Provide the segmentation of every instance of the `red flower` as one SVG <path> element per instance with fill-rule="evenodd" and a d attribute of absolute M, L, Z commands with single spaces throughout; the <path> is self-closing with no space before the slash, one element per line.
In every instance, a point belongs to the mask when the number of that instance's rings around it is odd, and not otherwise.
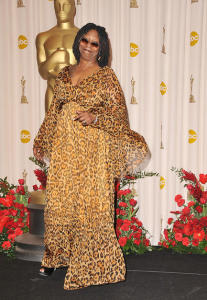
<path fill-rule="evenodd" d="M 8 239 L 12 241 L 13 243 L 16 237 L 16 234 L 12 233 L 8 235 Z"/>
<path fill-rule="evenodd" d="M 120 237 L 118 241 L 120 245 L 122 247 L 124 247 L 125 246 L 127 241 L 127 237 L 121 237 L 121 239 Z"/>
<path fill-rule="evenodd" d="M 120 230 L 116 228 L 116 233 L 118 239 L 121 234 Z"/>
<path fill-rule="evenodd" d="M 122 207 L 126 208 L 128 206 L 126 202 L 119 202 L 119 206 Z"/>
<path fill-rule="evenodd" d="M 121 230 L 125 231 L 129 231 L 129 225 L 127 224 L 122 224 L 120 228 Z"/>
<path fill-rule="evenodd" d="M 188 172 L 183 169 L 182 168 L 182 173 L 185 175 L 181 177 L 184 179 L 187 180 L 194 182 L 197 182 L 196 176 L 191 172 Z"/>
<path fill-rule="evenodd" d="M 166 229 L 164 229 L 164 235 L 166 240 L 169 240 L 168 234 L 168 230 Z"/>
<path fill-rule="evenodd" d="M 120 209 L 118 207 L 116 210 L 116 215 L 119 215 L 120 213 Z"/>
<path fill-rule="evenodd" d="M 201 232 L 196 232 L 193 234 L 193 238 L 196 240 L 201 241 L 205 238 L 205 231 L 203 230 L 199 231 Z"/>
<path fill-rule="evenodd" d="M 204 250 L 207 252 L 207 245 Z"/>
<path fill-rule="evenodd" d="M 36 191 L 38 190 L 38 186 L 37 185 L 33 185 L 33 190 Z"/>
<path fill-rule="evenodd" d="M 47 177 L 44 171 L 40 170 L 41 169 L 38 169 L 34 170 L 34 172 L 38 180 L 44 188 L 46 187 Z"/>
<path fill-rule="evenodd" d="M 188 237 L 184 237 L 182 240 L 182 244 L 185 246 L 188 246 L 190 242 Z"/>
<path fill-rule="evenodd" d="M 130 228 L 134 231 L 137 231 L 138 229 L 138 227 L 134 225 L 133 224 Z"/>
<path fill-rule="evenodd" d="M 22 185 L 18 186 L 16 189 L 16 193 L 23 195 L 25 194 L 24 186 Z"/>
<path fill-rule="evenodd" d="M 169 225 L 173 222 L 173 218 L 168 218 L 168 223 Z"/>
<path fill-rule="evenodd" d="M 146 247 L 148 247 L 150 243 L 149 239 L 145 239 L 144 238 L 143 243 Z"/>
<path fill-rule="evenodd" d="M 120 181 L 117 181 L 116 186 L 115 184 L 115 189 L 117 192 L 120 188 Z"/>
<path fill-rule="evenodd" d="M 14 232 L 16 235 L 16 236 L 24 234 L 23 233 L 23 232 L 20 228 L 16 228 Z"/>
<path fill-rule="evenodd" d="M 133 222 L 134 223 L 138 221 L 139 220 L 135 217 L 131 217 L 131 222 Z"/>
<path fill-rule="evenodd" d="M 134 180 L 136 178 L 133 176 L 125 176 L 126 179 L 129 179 Z"/>
<path fill-rule="evenodd" d="M 198 206 L 194 209 L 199 213 L 201 213 L 203 210 L 204 209 L 200 206 Z"/>
<path fill-rule="evenodd" d="M 193 234 L 193 226 L 189 223 L 188 223 L 184 225 L 184 229 L 183 230 L 184 234 L 188 235 L 189 236 Z"/>
<path fill-rule="evenodd" d="M 206 198 L 200 198 L 200 203 L 202 204 L 206 204 L 207 200 Z"/>
<path fill-rule="evenodd" d="M 131 206 L 135 206 L 137 203 L 137 201 L 133 199 L 132 200 L 131 198 L 129 202 Z"/>
<path fill-rule="evenodd" d="M 190 201 L 188 204 L 188 206 L 189 208 L 195 205 L 195 202 L 194 201 Z"/>
<path fill-rule="evenodd" d="M 177 201 L 177 205 L 180 207 L 184 205 L 183 204 L 185 203 L 185 200 L 184 199 L 180 199 Z"/>
<path fill-rule="evenodd" d="M 4 241 L 2 244 L 2 248 L 6 250 L 9 250 L 7 249 L 11 248 L 11 244 L 10 241 Z"/>
<path fill-rule="evenodd" d="M 175 233 L 175 239 L 178 241 L 182 241 L 183 237 L 182 233 Z"/>
<path fill-rule="evenodd" d="M 187 207 L 186 207 L 182 210 L 182 214 L 185 216 L 190 214 L 190 209 Z"/>
<path fill-rule="evenodd" d="M 124 221 L 123 219 L 123 223 L 127 225 L 131 225 L 131 221 L 129 219 L 125 219 Z"/>
<path fill-rule="evenodd" d="M 24 185 L 24 179 L 19 179 L 18 182 L 20 185 Z"/>
<path fill-rule="evenodd" d="M 120 210 L 120 215 L 124 216 L 125 214 L 126 216 L 126 211 L 122 210 Z"/>
<path fill-rule="evenodd" d="M 123 223 L 123 220 L 119 218 L 118 217 L 116 223 L 119 228 Z"/>
<path fill-rule="evenodd" d="M 199 241 L 197 240 L 193 240 L 192 243 L 193 246 L 198 246 L 199 245 Z"/>
<path fill-rule="evenodd" d="M 175 202 L 176 202 L 181 199 L 182 199 L 182 195 L 179 194 L 175 196 Z"/>
<path fill-rule="evenodd" d="M 199 181 L 203 184 L 207 183 L 207 174 L 200 174 L 199 177 Z"/>
<path fill-rule="evenodd" d="M 140 245 L 141 241 L 137 239 L 135 239 L 134 241 L 134 245 L 135 243 L 138 247 Z"/>
<path fill-rule="evenodd" d="M 0 233 L 2 233 L 4 227 L 7 222 L 10 218 L 7 216 L 3 216 L 0 221 Z"/>

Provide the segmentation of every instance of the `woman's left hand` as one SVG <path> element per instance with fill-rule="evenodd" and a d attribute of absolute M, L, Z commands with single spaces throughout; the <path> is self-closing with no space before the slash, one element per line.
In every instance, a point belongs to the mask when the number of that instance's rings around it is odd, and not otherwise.
<path fill-rule="evenodd" d="M 77 111 L 77 113 L 76 111 L 77 115 L 74 120 L 77 120 L 81 122 L 83 126 L 89 125 L 95 121 L 96 117 L 96 116 L 89 112 L 85 111 Z"/>

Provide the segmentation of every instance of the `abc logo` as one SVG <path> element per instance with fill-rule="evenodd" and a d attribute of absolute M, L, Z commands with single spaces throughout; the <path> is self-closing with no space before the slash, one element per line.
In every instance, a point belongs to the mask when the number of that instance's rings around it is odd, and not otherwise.
<path fill-rule="evenodd" d="M 18 37 L 18 45 L 19 49 L 23 49 L 27 47 L 28 45 L 28 40 L 25 36 L 21 35 Z"/>
<path fill-rule="evenodd" d="M 133 57 L 137 56 L 139 53 L 139 49 L 138 45 L 134 43 L 130 43 L 130 56 Z"/>
<path fill-rule="evenodd" d="M 163 82 L 161 82 L 160 87 L 160 92 L 163 96 L 166 92 L 167 90 L 167 87 L 165 83 Z"/>
<path fill-rule="evenodd" d="M 160 189 L 163 189 L 165 185 L 165 178 L 161 176 L 160 179 Z"/>
<path fill-rule="evenodd" d="M 20 133 L 20 139 L 22 143 L 28 143 L 30 141 L 31 137 L 31 135 L 29 131 L 27 130 L 22 130 Z"/>
<path fill-rule="evenodd" d="M 188 141 L 190 144 L 194 143 L 197 139 L 197 134 L 194 130 L 190 129 L 188 132 L 189 136 Z"/>
<path fill-rule="evenodd" d="M 192 31 L 190 37 L 190 45 L 193 46 L 199 41 L 199 36 L 197 32 Z"/>

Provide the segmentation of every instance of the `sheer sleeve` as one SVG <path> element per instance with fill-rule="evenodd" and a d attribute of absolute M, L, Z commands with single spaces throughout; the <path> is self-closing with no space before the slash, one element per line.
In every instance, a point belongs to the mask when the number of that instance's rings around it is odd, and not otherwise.
<path fill-rule="evenodd" d="M 103 82 L 103 86 L 105 98 L 103 107 L 95 112 L 98 118 L 97 122 L 91 126 L 98 128 L 107 132 L 111 135 L 110 155 L 110 159 L 113 163 L 112 168 L 116 175 L 116 177 L 120 177 L 126 174 L 132 174 L 136 172 L 141 170 L 146 167 L 150 159 L 151 155 L 147 144 L 143 136 L 136 132 L 130 129 L 127 110 L 125 99 L 123 92 L 121 88 L 118 80 L 115 74 L 112 69 L 109 69 L 107 78 Z"/>

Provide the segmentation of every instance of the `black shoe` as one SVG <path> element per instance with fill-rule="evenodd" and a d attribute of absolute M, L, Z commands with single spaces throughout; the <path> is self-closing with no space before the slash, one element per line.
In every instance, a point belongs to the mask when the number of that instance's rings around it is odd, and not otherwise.
<path fill-rule="evenodd" d="M 41 269 L 43 269 L 43 271 L 39 271 L 39 275 L 44 276 L 50 276 L 53 272 L 55 269 L 54 268 L 50 268 L 44 267 L 42 265 Z"/>

